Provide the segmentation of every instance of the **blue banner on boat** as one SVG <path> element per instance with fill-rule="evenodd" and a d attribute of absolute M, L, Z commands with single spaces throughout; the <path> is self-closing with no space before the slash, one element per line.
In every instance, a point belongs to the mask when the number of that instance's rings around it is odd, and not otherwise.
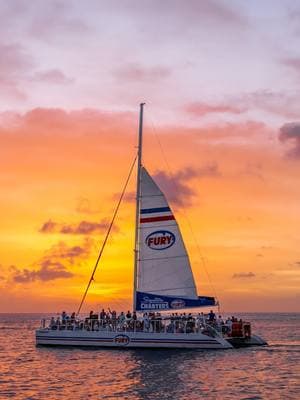
<path fill-rule="evenodd" d="M 199 296 L 198 299 L 182 298 L 183 297 L 164 296 L 142 292 L 136 291 L 136 311 L 165 310 L 172 310 L 198 307 L 213 306 L 217 305 L 214 297 Z"/>

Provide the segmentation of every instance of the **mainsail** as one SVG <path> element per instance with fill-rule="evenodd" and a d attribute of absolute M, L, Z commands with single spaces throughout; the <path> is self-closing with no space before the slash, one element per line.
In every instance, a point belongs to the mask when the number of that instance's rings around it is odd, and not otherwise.
<path fill-rule="evenodd" d="M 214 298 L 208 297 L 198 297 L 195 283 L 190 264 L 189 258 L 181 235 L 179 227 L 164 195 L 145 168 L 141 166 L 139 202 L 139 218 L 138 241 L 137 251 L 138 249 L 136 307 L 137 310 L 162 309 L 174 309 L 192 307 L 206 306 L 215 304 Z"/>

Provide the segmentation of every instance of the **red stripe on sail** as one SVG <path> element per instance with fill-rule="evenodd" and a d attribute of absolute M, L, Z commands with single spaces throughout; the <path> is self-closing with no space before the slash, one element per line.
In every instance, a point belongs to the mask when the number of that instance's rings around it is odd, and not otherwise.
<path fill-rule="evenodd" d="M 174 216 L 172 215 L 168 216 L 162 216 L 156 217 L 144 218 L 140 218 L 140 223 L 156 222 L 161 221 L 175 220 Z"/>

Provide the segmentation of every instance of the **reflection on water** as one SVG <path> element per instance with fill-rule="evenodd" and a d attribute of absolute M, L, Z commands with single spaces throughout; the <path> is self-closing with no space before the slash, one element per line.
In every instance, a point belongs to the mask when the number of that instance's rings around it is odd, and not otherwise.
<path fill-rule="evenodd" d="M 189 350 L 157 350 L 153 351 L 149 350 L 136 350 L 132 352 L 134 365 L 135 365 L 135 375 L 139 378 L 135 390 L 138 398 L 144 399 L 145 398 L 154 399 L 158 398 L 163 399 L 177 399 L 184 395 L 185 387 L 185 383 L 183 379 L 186 359 L 195 360 L 198 356 L 197 352 Z"/>
<path fill-rule="evenodd" d="M 34 330 L 39 324 L 40 315 L 0 315 L 0 399 L 46 399 L 50 400 L 69 399 L 188 399 L 299 399 L 300 325 L 300 314 L 260 314 L 246 315 L 255 322 L 255 331 L 269 341 L 269 347 L 214 351 L 172 350 L 137 350 L 132 349 L 122 350 L 97 350 L 73 348 L 35 348 Z"/>

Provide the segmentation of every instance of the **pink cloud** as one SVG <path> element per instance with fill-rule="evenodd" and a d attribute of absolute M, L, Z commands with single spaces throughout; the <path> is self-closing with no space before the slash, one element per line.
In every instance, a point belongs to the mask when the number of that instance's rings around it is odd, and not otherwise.
<path fill-rule="evenodd" d="M 63 72 L 58 69 L 51 69 L 43 71 L 37 72 L 36 72 L 32 78 L 34 81 L 43 82 L 55 84 L 68 84 L 72 83 L 75 79 L 68 78 Z"/>
<path fill-rule="evenodd" d="M 245 110 L 232 105 L 218 104 L 210 104 L 199 102 L 195 102 L 186 106 L 186 110 L 187 112 L 196 116 L 202 116 L 213 113 L 223 113 L 240 114 L 244 112 Z"/>
<path fill-rule="evenodd" d="M 21 88 L 21 83 L 26 75 L 31 69 L 33 65 L 31 58 L 24 50 L 22 46 L 18 44 L 8 44 L 0 43 L 0 55 L 1 53 L 0 62 L 0 96 L 6 97 L 11 97 L 17 100 L 24 100 L 26 96 L 25 92 Z"/>
<path fill-rule="evenodd" d="M 300 72 L 300 58 L 287 58 L 283 60 L 283 63 L 287 66 L 293 69 L 297 72 Z"/>
<path fill-rule="evenodd" d="M 90 31 L 90 29 L 84 20 L 80 15 L 74 15 L 74 7 L 71 5 L 64 2 L 56 2 L 44 2 L 37 5 L 34 10 L 29 31 L 36 39 L 50 41 L 59 39 L 59 40 L 68 38 L 68 36 L 81 35 Z"/>
<path fill-rule="evenodd" d="M 150 82 L 159 80 L 167 78 L 171 75 L 171 69 L 169 68 L 157 65 L 158 66 L 146 67 L 141 65 L 137 63 L 130 64 L 124 65 L 115 71 L 115 75 L 119 78 L 134 81 L 150 81 Z"/>
<path fill-rule="evenodd" d="M 1 55 L 0 62 L 0 76 L 9 76 L 16 75 L 23 71 L 23 70 L 28 68 L 32 66 L 32 62 L 29 56 L 21 45 L 17 44 L 8 44 L 0 43 L 0 51 Z"/>
<path fill-rule="evenodd" d="M 288 123 L 283 125 L 280 129 L 279 140 L 282 142 L 286 143 L 291 144 L 292 147 L 288 150 L 287 155 L 290 158 L 296 159 L 300 159 L 300 122 L 294 122 L 292 123 Z"/>

